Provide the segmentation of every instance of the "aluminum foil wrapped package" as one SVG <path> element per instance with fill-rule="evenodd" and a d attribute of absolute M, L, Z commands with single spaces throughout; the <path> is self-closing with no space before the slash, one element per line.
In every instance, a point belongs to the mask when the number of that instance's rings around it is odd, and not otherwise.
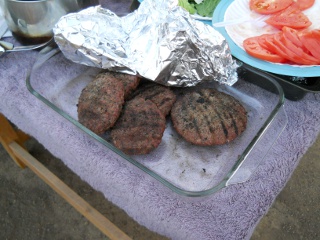
<path fill-rule="evenodd" d="M 234 84 L 237 80 L 237 65 L 230 52 L 229 47 L 224 37 L 210 26 L 193 19 L 188 12 L 178 6 L 178 0 L 144 0 L 137 10 L 121 18 L 111 11 L 100 6 L 88 8 L 77 13 L 73 13 L 63 16 L 53 29 L 55 41 L 65 56 L 74 62 L 105 69 L 131 74 L 136 74 L 148 79 L 167 86 L 193 86 L 203 81 L 216 81 L 230 85 Z"/>

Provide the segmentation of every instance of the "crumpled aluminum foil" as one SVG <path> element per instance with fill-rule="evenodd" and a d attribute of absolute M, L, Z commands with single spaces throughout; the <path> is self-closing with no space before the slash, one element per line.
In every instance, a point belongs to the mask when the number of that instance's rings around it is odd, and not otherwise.
<path fill-rule="evenodd" d="M 238 65 L 232 57 L 227 43 L 224 37 L 210 26 L 193 19 L 188 12 L 178 6 L 178 0 L 144 0 L 140 5 L 139 9 L 120 18 L 114 13 L 99 6 L 89 8 L 76 13 L 72 13 L 62 17 L 53 29 L 55 41 L 65 56 L 74 62 L 105 69 L 131 74 L 137 74 L 148 79 L 167 86 L 193 86 L 203 81 L 216 81 L 230 85 L 234 84 L 238 79 L 237 72 Z"/>

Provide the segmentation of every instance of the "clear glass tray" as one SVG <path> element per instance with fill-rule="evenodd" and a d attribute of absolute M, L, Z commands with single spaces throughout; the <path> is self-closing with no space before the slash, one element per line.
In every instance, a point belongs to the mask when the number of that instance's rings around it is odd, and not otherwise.
<path fill-rule="evenodd" d="M 235 140 L 222 146 L 206 147 L 194 146 L 183 140 L 172 128 L 169 117 L 167 121 L 167 126 L 160 146 L 150 154 L 139 156 L 128 156 L 116 148 L 101 136 L 95 134 L 77 121 L 77 103 L 81 90 L 102 70 L 74 63 L 66 59 L 58 49 L 47 48 L 40 52 L 38 57 L 26 80 L 27 87 L 31 93 L 65 118 L 98 141 L 122 157 L 124 161 L 129 162 L 166 186 L 174 192 L 186 196 L 197 197 L 209 195 L 226 186 L 246 181 L 250 178 L 282 131 L 288 122 L 284 107 L 284 96 L 282 88 L 272 77 L 245 65 L 239 68 L 239 81 L 231 87 L 211 82 L 207 87 L 212 87 L 229 94 L 238 99 L 244 106 L 248 113 L 247 129 Z"/>

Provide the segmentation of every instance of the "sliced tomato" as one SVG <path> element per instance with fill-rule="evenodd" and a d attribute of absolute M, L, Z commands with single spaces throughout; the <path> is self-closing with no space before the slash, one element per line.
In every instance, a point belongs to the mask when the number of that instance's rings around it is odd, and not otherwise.
<path fill-rule="evenodd" d="M 300 55 L 288 48 L 282 40 L 282 34 L 275 34 L 275 35 L 272 42 L 275 46 L 275 52 L 281 56 L 295 63 L 303 65 L 317 65 L 317 61 L 315 62 L 309 59 L 306 59 L 304 58 Z"/>
<path fill-rule="evenodd" d="M 309 31 L 304 31 L 300 33 L 299 34 L 299 38 L 301 39 L 301 43 L 305 46 L 304 47 L 308 49 L 313 56 L 319 60 L 320 60 L 320 30 L 313 30 Z"/>
<path fill-rule="evenodd" d="M 265 21 L 267 23 L 279 29 L 281 29 L 285 26 L 290 27 L 294 29 L 301 29 L 309 27 L 312 24 L 308 17 L 298 8 L 294 5 L 291 5 L 285 9 L 280 12 L 273 15 Z"/>
<path fill-rule="evenodd" d="M 278 34 L 273 34 L 275 35 L 272 37 L 271 37 L 264 43 L 267 45 L 268 49 L 269 49 L 273 52 L 284 58 L 289 60 L 287 55 L 285 51 L 283 51 L 280 47 L 276 45 L 274 41 L 274 37 L 276 35 Z"/>
<path fill-rule="evenodd" d="M 308 53 L 309 51 L 304 45 L 299 37 L 299 31 L 296 30 L 292 28 L 286 26 L 282 28 L 282 32 L 287 39 L 288 39 L 294 44 L 298 47 L 302 48 L 304 52 Z"/>
<path fill-rule="evenodd" d="M 266 49 L 261 46 L 258 41 L 259 37 L 260 36 L 257 37 L 251 37 L 244 40 L 243 45 L 244 48 L 247 53 L 252 56 L 260 59 L 263 60 L 276 63 L 282 63 L 286 61 L 287 60 L 277 54 L 273 53 Z"/>
<path fill-rule="evenodd" d="M 280 11 L 286 8 L 292 4 L 293 2 L 293 0 L 250 0 L 249 5 L 249 6 L 251 10 L 261 14 L 272 14 Z"/>
<path fill-rule="evenodd" d="M 315 38 L 318 38 L 316 39 L 320 40 L 320 29 L 316 29 L 312 30 L 312 32 Z"/>
<path fill-rule="evenodd" d="M 301 11 L 305 10 L 311 7 L 312 7 L 315 2 L 315 0 L 294 0 L 295 4 L 298 6 Z"/>
<path fill-rule="evenodd" d="M 319 44 L 320 40 L 320 29 L 313 29 L 312 31 L 311 29 L 312 35 L 312 36 L 316 39 Z"/>
<path fill-rule="evenodd" d="M 286 38 L 284 34 L 281 34 L 279 38 L 279 39 L 283 44 L 284 46 L 302 59 L 306 61 L 309 61 L 311 65 L 315 65 L 319 64 L 320 61 L 316 58 L 308 53 L 310 51 L 306 52 L 303 49 L 303 48 L 297 46 L 287 38 Z"/>
<path fill-rule="evenodd" d="M 260 45 L 262 47 L 270 51 L 271 52 L 273 52 L 273 49 L 270 49 L 267 43 L 268 41 L 272 41 L 274 36 L 274 34 L 263 34 L 258 37 L 258 42 Z"/>

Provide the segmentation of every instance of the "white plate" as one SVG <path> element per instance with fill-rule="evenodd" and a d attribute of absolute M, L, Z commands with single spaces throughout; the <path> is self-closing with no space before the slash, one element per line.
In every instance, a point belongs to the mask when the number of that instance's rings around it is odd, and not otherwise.
<path fill-rule="evenodd" d="M 278 31 L 278 30 L 266 24 L 261 23 L 257 24 L 253 21 L 251 22 L 247 22 L 236 25 L 227 26 L 224 28 L 216 28 L 227 40 L 231 50 L 232 55 L 251 66 L 270 72 L 283 75 L 305 77 L 311 77 L 320 76 L 320 66 L 304 66 L 300 65 L 278 64 L 265 61 L 252 57 L 245 52 L 242 45 L 243 40 L 249 37 L 256 36 L 266 33 L 272 33 Z M 262 15 L 252 12 L 249 8 L 249 0 L 222 0 L 213 13 L 212 23 L 227 21 L 245 16 L 249 16 L 253 19 Z M 320 23 L 319 11 L 320 7 L 320 0 L 316 0 L 313 7 L 304 11 L 304 12 L 309 18 L 312 24 L 309 29 L 320 29 Z"/>

